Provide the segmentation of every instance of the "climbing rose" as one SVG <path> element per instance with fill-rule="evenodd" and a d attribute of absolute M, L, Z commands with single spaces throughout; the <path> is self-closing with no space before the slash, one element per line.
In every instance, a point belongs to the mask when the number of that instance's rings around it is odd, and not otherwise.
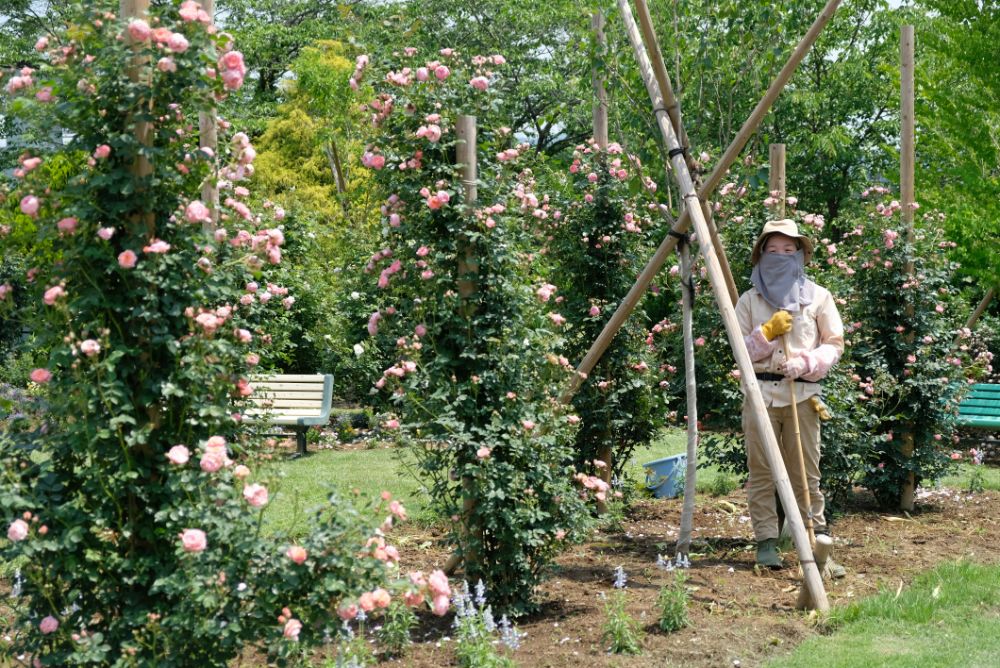
<path fill-rule="evenodd" d="M 204 531 L 197 529 L 185 529 L 180 535 L 181 540 L 184 550 L 190 552 L 200 552 L 206 549 L 207 545 L 207 539 Z"/>
<path fill-rule="evenodd" d="M 46 635 L 54 632 L 59 628 L 59 623 L 57 619 L 50 615 L 43 618 L 39 624 L 39 629 L 41 633 Z"/>
<path fill-rule="evenodd" d="M 121 267 L 127 269 L 131 269 L 135 267 L 137 260 L 137 256 L 133 250 L 126 250 L 119 254 L 118 258 L 118 262 Z"/>
<path fill-rule="evenodd" d="M 179 465 L 184 465 L 189 461 L 190 451 L 183 445 L 175 445 L 167 452 L 166 457 L 172 464 Z"/>
<path fill-rule="evenodd" d="M 132 39 L 139 42 L 148 40 L 151 34 L 151 29 L 149 25 L 145 20 L 139 19 L 133 19 L 128 26 L 128 32 Z"/>
<path fill-rule="evenodd" d="M 95 340 L 91 339 L 87 339 L 80 343 L 80 349 L 83 354 L 89 357 L 91 357 L 99 353 L 101 349 L 100 344 Z"/>
<path fill-rule="evenodd" d="M 283 631 L 283 635 L 284 637 L 297 642 L 302 628 L 302 623 L 298 620 L 293 618 L 286 621 Z"/>
<path fill-rule="evenodd" d="M 51 380 L 52 374 L 47 369 L 37 368 L 30 373 L 30 379 L 34 382 L 40 384 L 46 383 Z"/>
<path fill-rule="evenodd" d="M 256 483 L 245 486 L 243 492 L 243 496 L 251 506 L 258 508 L 267 504 L 268 500 L 268 491 L 266 487 Z"/>
<path fill-rule="evenodd" d="M 469 81 L 470 85 L 478 90 L 483 91 L 487 90 L 489 83 L 488 79 L 483 76 L 478 76 L 473 78 Z"/>
<path fill-rule="evenodd" d="M 8 539 L 13 542 L 18 542 L 25 539 L 28 536 L 29 528 L 28 524 L 22 519 L 16 519 L 9 526 L 7 534 Z"/>
<path fill-rule="evenodd" d="M 20 202 L 20 210 L 25 214 L 32 217 L 36 216 L 40 206 L 40 202 L 36 196 L 28 195 L 23 198 Z"/>
<path fill-rule="evenodd" d="M 301 546 L 293 545 L 288 548 L 285 554 L 287 557 L 295 563 L 300 565 L 305 562 L 308 556 L 307 550 Z"/>
<path fill-rule="evenodd" d="M 208 221 L 211 215 L 209 210 L 200 200 L 194 200 L 186 206 L 185 216 L 188 221 L 194 223 Z"/>
<path fill-rule="evenodd" d="M 96 159 L 106 159 L 110 155 L 111 151 L 110 146 L 106 144 L 102 144 L 95 149 L 93 156 Z"/>

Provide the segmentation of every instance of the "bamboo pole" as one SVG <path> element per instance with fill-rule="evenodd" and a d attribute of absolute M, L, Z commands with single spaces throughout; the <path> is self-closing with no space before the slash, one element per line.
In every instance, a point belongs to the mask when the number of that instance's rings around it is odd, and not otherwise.
<path fill-rule="evenodd" d="M 971 330 L 976 324 L 994 298 L 997 288 L 994 286 L 989 289 L 974 311 L 970 316 L 965 325 L 966 328 Z"/>
<path fill-rule="evenodd" d="M 785 163 L 786 153 L 786 145 L 776 143 L 769 146 L 769 162 L 770 166 L 769 175 L 769 185 L 770 195 L 777 198 L 778 202 L 775 212 L 777 218 L 785 218 L 786 189 Z"/>
<path fill-rule="evenodd" d="M 456 120 L 456 136 L 458 140 L 456 150 L 456 162 L 460 169 L 460 176 L 463 187 L 466 213 L 471 215 L 477 198 L 477 133 L 476 116 L 460 115 Z M 462 301 L 462 310 L 469 317 L 476 311 L 471 301 L 477 290 L 477 281 L 478 265 L 472 246 L 464 237 L 459 243 L 457 288 Z M 471 481 L 468 477 L 462 479 L 463 493 L 463 508 L 462 519 L 466 545 L 471 545 L 476 528 L 472 526 L 471 518 L 475 510 L 476 502 L 471 490 Z M 458 552 L 452 553 L 443 568 L 446 573 L 451 574 L 463 560 L 474 565 L 478 560 L 478 553 L 471 548 L 466 548 L 464 556 Z"/>
<path fill-rule="evenodd" d="M 592 70 L 592 82 L 594 91 L 593 112 L 593 136 L 601 152 L 602 161 L 608 144 L 608 103 L 604 77 L 603 73 L 595 66 Z M 596 472 L 604 482 L 610 485 L 613 471 L 613 449 L 611 439 L 612 435 L 609 430 L 603 434 L 602 441 L 597 452 L 597 458 L 607 465 L 600 469 Z M 599 52 L 603 55 L 606 47 L 606 37 L 604 31 L 605 20 L 602 12 L 598 11 L 592 15 L 592 28 L 594 32 L 595 44 Z M 608 502 L 597 500 L 597 514 L 604 514 L 608 512 Z"/>
<path fill-rule="evenodd" d="M 700 173 L 696 168 L 690 148 L 688 136 L 682 122 L 680 104 L 674 92 L 655 32 L 646 0 L 636 0 L 637 12 L 648 55 L 651 61 L 654 73 L 664 100 L 664 106 L 684 153 L 684 157 L 689 170 L 694 176 L 696 186 L 701 187 Z M 732 303 L 735 305 L 738 299 L 738 292 L 727 257 L 718 235 L 718 230 L 707 198 L 700 198 L 703 214 L 706 220 L 713 245 L 719 250 L 719 257 Z"/>
<path fill-rule="evenodd" d="M 698 433 L 697 420 L 697 393 L 693 328 L 694 288 L 690 247 L 690 242 L 679 243 L 682 302 L 682 325 L 685 367 L 687 418 L 687 454 L 684 495 L 679 534 L 675 552 L 677 556 L 686 558 L 690 552 L 691 537 L 695 505 Z"/>
<path fill-rule="evenodd" d="M 912 256 L 915 233 L 913 222 L 914 212 L 914 26 L 905 24 L 901 28 L 900 39 L 901 136 L 900 167 L 900 199 L 902 207 L 902 218 L 906 227 L 907 243 L 911 259 L 906 262 L 906 273 L 912 277 L 914 270 Z M 914 473 L 909 471 L 903 485 L 900 496 L 900 509 L 909 511 L 913 510 L 916 483 Z M 911 429 L 902 434 L 901 452 L 905 459 L 911 458 L 914 452 L 914 436 Z M 913 320 L 914 308 L 911 300 L 906 306 L 906 317 L 908 322 Z M 908 336 L 908 341 L 914 340 L 911 332 Z"/>
<path fill-rule="evenodd" d="M 699 190 L 698 197 L 702 200 L 709 198 L 759 125 L 794 72 L 833 15 L 842 0 L 829 0 L 826 5 L 795 49 L 762 98 L 758 103 Z M 660 244 L 615 312 L 578 366 L 577 371 L 561 397 L 562 403 L 568 403 L 583 381 L 594 367 L 637 304 L 639 300 L 677 244 L 677 238 L 669 233 Z M 689 212 L 686 207 L 671 230 L 676 233 L 685 233 L 689 228 Z"/>
<path fill-rule="evenodd" d="M 764 441 L 765 455 L 789 523 L 804 573 L 805 582 L 816 608 L 821 611 L 829 610 L 829 606 L 820 573 L 814 560 L 811 548 L 791 485 L 779 449 L 734 309 L 726 292 L 725 282 L 715 249 L 711 242 L 699 200 L 685 162 L 680 155 L 678 141 L 663 107 L 663 101 L 627 0 L 619 0 L 619 7 L 645 84 L 656 113 L 657 123 L 664 141 L 671 150 L 673 171 L 690 217 L 698 234 L 709 277 L 734 355 L 744 381 L 751 414 Z"/>
<path fill-rule="evenodd" d="M 212 230 L 217 226 L 219 213 L 218 171 L 212 170 L 202 187 L 201 196 L 203 202 L 209 209 L 211 215 L 209 220 L 204 223 L 205 230 Z M 213 154 L 217 156 L 218 140 L 218 120 L 215 108 L 199 113 L 200 146 L 210 148 Z M 205 12 L 211 17 L 214 24 L 214 10 L 215 0 L 201 0 L 201 5 Z"/>

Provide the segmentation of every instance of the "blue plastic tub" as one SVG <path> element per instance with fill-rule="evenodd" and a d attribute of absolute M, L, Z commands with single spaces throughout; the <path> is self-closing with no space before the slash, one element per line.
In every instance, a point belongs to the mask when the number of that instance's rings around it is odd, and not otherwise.
<path fill-rule="evenodd" d="M 673 456 L 653 461 L 643 465 L 646 472 L 646 487 L 658 498 L 675 498 L 684 491 L 679 484 L 686 469 L 686 454 L 679 454 Z"/>

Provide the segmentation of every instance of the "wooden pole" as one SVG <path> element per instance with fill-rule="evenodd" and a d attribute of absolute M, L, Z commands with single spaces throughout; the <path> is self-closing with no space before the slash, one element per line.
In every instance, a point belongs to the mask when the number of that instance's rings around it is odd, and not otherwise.
<path fill-rule="evenodd" d="M 203 202 L 209 209 L 211 215 L 209 220 L 205 222 L 204 227 L 208 230 L 212 230 L 217 226 L 219 213 L 219 200 L 218 181 L 219 175 L 217 170 L 212 170 L 202 187 L 201 196 Z M 218 141 L 218 123 L 217 114 L 214 108 L 199 113 L 200 146 L 212 149 L 213 155 L 217 155 Z M 215 0 L 199 0 L 204 11 L 212 18 L 214 24 L 214 8 Z"/>
<path fill-rule="evenodd" d="M 775 218 L 785 218 L 786 187 L 785 172 L 785 159 L 786 155 L 785 148 L 785 144 L 776 144 L 769 145 L 769 162 L 770 166 L 769 179 L 769 188 L 771 196 L 777 198 L 778 203 L 775 209 Z"/>
<path fill-rule="evenodd" d="M 994 298 L 997 288 L 992 286 L 988 291 L 975 310 L 970 316 L 966 323 L 965 327 L 971 330 L 976 324 Z"/>
<path fill-rule="evenodd" d="M 477 133 L 476 116 L 460 115 L 456 120 L 456 136 L 458 140 L 456 148 L 456 162 L 459 166 L 464 195 L 464 202 L 467 214 L 471 214 L 477 199 Z M 462 301 L 462 311 L 470 318 L 476 310 L 471 301 L 477 290 L 478 263 L 475 257 L 473 247 L 464 236 L 459 243 L 457 288 Z M 463 530 L 467 546 L 471 544 L 476 528 L 472 526 L 471 519 L 476 507 L 476 502 L 471 490 L 471 481 L 468 477 L 462 479 L 463 493 Z M 446 573 L 451 574 L 463 560 L 474 565 L 478 560 L 477 551 L 467 548 L 463 557 L 459 552 L 451 554 L 443 569 Z"/>
<path fill-rule="evenodd" d="M 144 18 L 148 12 L 150 0 L 120 0 L 120 17 L 124 20 L 135 18 Z M 141 144 L 148 146 L 152 144 L 152 125 L 147 121 L 136 121 L 134 128 L 134 133 Z M 132 60 L 126 74 L 132 82 L 138 82 L 142 75 L 144 66 L 148 65 L 148 59 L 137 54 Z M 132 169 L 132 173 L 139 178 L 148 177 L 152 172 L 152 165 L 146 157 L 139 155 Z M 124 37 L 128 45 L 136 45 L 136 43 L 126 30 Z"/>
<path fill-rule="evenodd" d="M 715 248 L 712 244 L 694 185 L 685 162 L 681 157 L 678 141 L 663 106 L 663 102 L 637 27 L 627 0 L 619 0 L 618 4 L 649 95 L 656 113 L 657 123 L 665 143 L 670 149 L 673 172 L 685 202 L 685 208 L 698 234 L 709 277 L 735 358 L 745 384 L 751 416 L 764 441 L 765 455 L 789 523 L 803 570 L 805 582 L 816 608 L 821 611 L 829 610 L 829 606 L 819 570 L 813 558 L 812 550 L 774 433 L 733 306 L 726 292 L 725 283 Z"/>
<path fill-rule="evenodd" d="M 842 0 L 829 0 L 824 8 L 793 52 L 762 98 L 758 103 L 699 190 L 698 196 L 702 201 L 710 197 L 759 125 L 790 78 L 840 4 Z M 616 310 L 579 365 L 575 374 L 561 398 L 562 403 L 568 403 L 582 382 L 594 367 L 626 320 L 666 260 L 675 249 L 678 239 L 669 233 L 664 239 L 637 278 L 636 282 Z M 689 211 L 685 207 L 671 231 L 684 234 L 690 226 Z"/>
<path fill-rule="evenodd" d="M 602 151 L 606 149 L 608 144 L 608 101 L 603 72 L 599 72 L 596 66 L 592 70 L 592 82 L 594 90 L 593 117 L 594 138 L 598 146 Z M 604 54 L 606 47 L 606 38 L 604 32 L 605 19 L 601 12 L 597 11 L 592 16 L 592 28 L 595 34 L 595 42 L 600 53 Z"/>
<path fill-rule="evenodd" d="M 914 26 L 905 24 L 901 27 L 900 42 L 900 57 L 901 103 L 900 200 L 902 207 L 902 219 L 906 227 L 908 251 L 912 256 L 915 233 L 913 224 L 914 210 Z M 914 510 L 915 474 L 911 470 L 903 484 L 900 496 L 900 509 L 910 511 Z M 910 429 L 902 434 L 901 452 L 905 459 L 911 458 L 914 452 L 914 435 Z M 906 307 L 906 320 L 911 323 L 915 312 L 911 300 Z M 907 274 L 912 276 L 914 272 L 914 264 L 911 258 L 906 265 Z M 912 332 L 908 337 L 908 342 L 913 340 Z"/>
<path fill-rule="evenodd" d="M 679 102 L 675 95 L 655 32 L 647 4 L 645 0 L 636 0 L 637 13 L 645 42 L 647 52 L 653 66 L 654 73 L 665 102 L 665 108 L 675 132 L 678 136 L 681 147 L 685 150 L 684 157 L 689 170 L 695 177 L 695 184 L 700 187 L 701 181 L 692 156 L 687 135 L 681 119 L 681 110 Z M 735 305 L 738 299 L 738 293 L 729 262 L 720 240 L 710 205 L 705 198 L 701 198 L 701 207 L 707 222 L 712 241 L 717 250 L 732 303 Z"/>
<path fill-rule="evenodd" d="M 608 103 L 604 75 L 596 66 L 592 70 L 592 82 L 594 91 L 593 112 L 593 136 L 601 152 L 602 162 L 608 145 Z M 606 483 L 610 485 L 614 463 L 613 458 L 612 435 L 608 429 L 604 434 L 597 451 L 597 458 L 605 463 L 605 467 L 597 471 L 598 476 Z M 592 15 L 592 28 L 594 32 L 595 43 L 599 53 L 604 54 L 606 47 L 606 37 L 604 31 L 605 20 L 602 12 L 598 11 Z M 608 512 L 608 505 L 606 501 L 597 501 L 597 514 L 604 514 Z"/>
<path fill-rule="evenodd" d="M 690 243 L 686 241 L 678 246 L 678 253 L 680 257 L 680 266 L 682 301 L 682 322 L 685 368 L 687 419 L 687 455 L 684 496 L 678 540 L 675 551 L 678 556 L 687 557 L 690 552 L 691 536 L 695 506 L 698 430 L 697 386 L 696 382 L 693 325 L 694 288 L 690 247 Z"/>

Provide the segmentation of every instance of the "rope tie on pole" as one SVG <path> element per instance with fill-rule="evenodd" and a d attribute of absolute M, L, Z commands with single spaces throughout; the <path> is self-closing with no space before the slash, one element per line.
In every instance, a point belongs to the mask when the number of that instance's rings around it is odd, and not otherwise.
<path fill-rule="evenodd" d="M 668 158 L 672 159 L 673 158 L 678 155 L 686 155 L 688 150 L 688 146 L 682 146 L 684 147 L 679 147 L 668 150 Z"/>

